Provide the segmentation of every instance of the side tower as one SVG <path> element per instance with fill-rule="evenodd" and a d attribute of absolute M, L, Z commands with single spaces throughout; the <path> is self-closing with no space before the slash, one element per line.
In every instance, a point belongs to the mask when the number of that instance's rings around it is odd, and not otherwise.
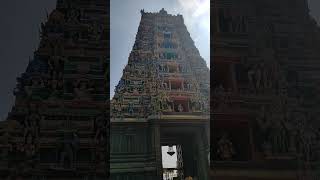
<path fill-rule="evenodd" d="M 46 179 L 106 179 L 109 170 L 108 161 L 108 128 L 109 120 L 107 116 L 109 109 L 106 103 L 108 99 L 108 53 L 109 48 L 107 36 L 109 32 L 108 25 L 108 2 L 104 0 L 58 0 L 56 9 L 48 15 L 47 21 L 41 24 L 41 42 L 26 70 L 17 80 L 17 86 L 14 91 L 15 97 L 15 104 L 11 111 L 5 124 L 7 128 L 3 130 L 1 148 L 4 156 L 1 162 L 1 179 Z"/>
<path fill-rule="evenodd" d="M 212 88 L 213 114 L 211 144 L 212 179 L 277 179 L 302 179 L 306 178 L 317 179 L 314 170 L 319 157 L 319 119 L 317 107 L 319 103 L 319 96 L 316 92 L 319 88 L 319 65 L 320 52 L 315 48 L 319 47 L 320 39 L 319 29 L 313 19 L 308 15 L 307 0 L 280 1 L 266 0 L 261 1 L 245 0 L 240 2 L 236 0 L 215 0 L 213 7 L 213 17 L 214 27 L 212 31 L 214 41 L 213 46 L 214 58 L 213 62 L 214 72 Z"/>
<path fill-rule="evenodd" d="M 203 180 L 207 179 L 209 142 L 208 138 L 209 132 L 209 107 L 208 103 L 209 93 L 209 70 L 190 37 L 181 15 L 170 15 L 163 9 L 156 13 L 148 13 L 141 9 L 141 19 L 135 43 L 129 57 L 128 63 L 124 69 L 123 74 L 117 86 L 111 104 L 111 179 L 120 179 L 124 178 L 144 180 L 162 179 L 162 160 L 161 147 L 176 145 L 178 157 L 177 169 L 179 178 L 190 176 Z"/>

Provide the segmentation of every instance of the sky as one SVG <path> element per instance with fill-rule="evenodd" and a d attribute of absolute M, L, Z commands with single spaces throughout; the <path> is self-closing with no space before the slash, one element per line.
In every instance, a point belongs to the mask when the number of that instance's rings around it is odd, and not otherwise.
<path fill-rule="evenodd" d="M 110 21 L 111 37 L 110 41 L 111 59 L 110 66 L 111 70 L 110 79 L 110 97 L 112 98 L 114 94 L 114 89 L 122 75 L 122 71 L 128 61 L 128 56 L 132 49 L 135 39 L 141 17 L 140 9 L 144 9 L 147 12 L 158 12 L 163 8 L 170 14 L 176 15 L 179 14 L 183 15 L 184 21 L 191 36 L 202 57 L 205 59 L 208 67 L 210 67 L 210 7 L 209 0 L 133 0 L 111 0 L 110 6 Z"/>
<path fill-rule="evenodd" d="M 14 101 L 13 90 L 16 85 L 16 78 L 20 76 L 25 70 L 29 60 L 29 56 L 32 56 L 34 51 L 37 47 L 39 42 L 39 31 L 40 23 L 46 19 L 46 11 L 50 12 L 55 8 L 56 0 L 2 0 L 0 8 L 0 22 L 1 26 L 0 31 L 0 114 L 0 120 L 6 119 L 7 115 L 11 108 Z M 183 5 L 181 2 L 186 2 L 190 0 L 144 0 L 149 3 L 146 3 L 141 0 L 111 0 L 111 42 L 114 44 L 111 47 L 111 56 L 112 60 L 111 65 L 111 87 L 115 86 L 119 80 L 123 69 L 128 59 L 128 55 L 132 48 L 140 19 L 140 9 L 144 8 L 147 11 L 158 11 L 163 7 L 170 13 L 179 13 L 183 15 L 186 23 L 192 14 L 192 7 L 187 3 Z M 202 45 L 197 44 L 197 39 L 190 28 L 187 23 L 187 27 L 194 41 L 196 41 L 196 46 L 199 50 L 201 55 L 205 60 L 209 61 L 209 52 L 208 47 L 205 43 Z M 320 22 L 320 0 L 310 0 L 310 6 L 311 14 Z M 209 38 L 200 34 L 195 35 L 201 35 L 203 41 Z M 128 2 L 135 2 L 131 4 Z M 196 26 L 195 29 L 200 28 Z"/>
<path fill-rule="evenodd" d="M 309 5 L 310 13 L 315 19 L 318 23 L 319 25 L 320 23 L 320 0 L 309 0 Z"/>
<path fill-rule="evenodd" d="M 14 102 L 13 90 L 16 85 L 16 78 L 20 76 L 26 69 L 30 57 L 32 57 L 35 50 L 38 46 L 39 40 L 39 31 L 40 23 L 45 21 L 46 17 L 46 11 L 50 12 L 55 8 L 56 0 L 2 0 L 0 7 L 0 59 L 0 120 L 5 120 Z"/>

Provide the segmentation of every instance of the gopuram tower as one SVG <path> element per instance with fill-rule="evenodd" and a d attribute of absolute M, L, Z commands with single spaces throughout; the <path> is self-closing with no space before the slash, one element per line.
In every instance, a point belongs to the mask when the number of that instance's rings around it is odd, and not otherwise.
<path fill-rule="evenodd" d="M 318 49 L 320 42 L 320 34 L 319 27 L 315 21 L 309 14 L 307 0 L 283 0 L 279 1 L 267 0 L 256 1 L 252 0 L 215 0 L 213 6 L 213 27 L 211 31 L 214 40 L 213 47 L 213 82 L 211 86 L 212 110 L 213 120 L 211 124 L 211 179 L 228 180 L 234 179 L 241 180 L 257 179 L 272 180 L 287 180 L 320 179 L 319 166 L 320 135 L 319 130 L 319 83 L 320 53 Z"/>
<path fill-rule="evenodd" d="M 1 149 L 0 179 L 16 180 L 20 179 L 29 180 L 100 179 L 107 180 L 109 168 L 108 157 L 109 153 L 108 148 L 108 126 L 109 122 L 107 101 L 109 97 L 108 77 L 108 52 L 109 48 L 108 37 L 109 32 L 108 25 L 108 0 L 58 0 L 55 10 L 48 15 L 47 21 L 41 24 L 41 39 L 40 44 L 24 73 L 17 80 L 17 86 L 14 91 L 15 103 L 6 121 L 1 123 L 1 137 L 0 141 Z"/>
<path fill-rule="evenodd" d="M 184 24 L 183 15 L 170 15 L 163 9 L 156 13 L 148 13 L 141 9 L 141 20 L 135 42 L 122 76 L 115 90 L 115 94 L 111 103 L 111 126 L 110 171 L 112 180 L 121 179 L 130 179 L 149 180 L 162 179 L 163 172 L 161 146 L 177 147 L 177 164 L 178 179 L 183 179 L 188 176 L 203 180 L 208 179 L 209 125 L 209 70 L 200 55 Z"/>

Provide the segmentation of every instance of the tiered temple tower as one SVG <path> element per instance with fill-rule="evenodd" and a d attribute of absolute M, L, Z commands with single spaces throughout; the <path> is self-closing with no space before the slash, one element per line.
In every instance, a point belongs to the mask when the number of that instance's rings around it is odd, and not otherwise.
<path fill-rule="evenodd" d="M 241 2 L 234 0 L 215 0 L 213 7 L 213 50 L 214 82 L 211 86 L 212 93 L 213 115 L 211 126 L 211 148 L 212 166 L 211 177 L 220 180 L 239 179 L 316 179 L 316 163 L 319 159 L 319 110 L 317 106 L 320 96 L 316 93 L 319 89 L 319 82 L 320 54 L 318 50 L 320 37 L 319 28 L 313 19 L 309 16 L 307 2 L 303 0 L 263 1 L 246 0 Z"/>
<path fill-rule="evenodd" d="M 58 0 L 55 10 L 49 14 L 46 22 L 41 24 L 41 42 L 33 57 L 30 61 L 26 70 L 17 80 L 17 86 L 14 91 L 16 97 L 14 106 L 9 114 L 7 121 L 2 123 L 1 132 L 1 148 L 0 179 L 37 179 L 41 180 L 68 179 L 106 179 L 109 171 L 108 160 L 108 146 L 109 142 L 108 131 L 109 118 L 107 114 L 109 109 L 107 104 L 109 88 L 108 53 L 109 48 L 108 37 L 109 32 L 108 25 L 108 1 L 102 0 Z"/>
<path fill-rule="evenodd" d="M 148 13 L 141 9 L 141 19 L 135 43 L 129 57 L 128 63 L 124 69 L 123 74 L 115 90 L 115 94 L 111 103 L 111 153 L 110 157 L 111 165 L 111 179 L 130 179 L 149 180 L 162 179 L 161 146 L 177 145 L 179 179 L 189 176 L 204 180 L 208 179 L 209 125 L 209 100 L 209 71 L 204 60 L 200 56 L 187 30 L 182 15 L 170 15 L 163 9 L 156 13 Z"/>

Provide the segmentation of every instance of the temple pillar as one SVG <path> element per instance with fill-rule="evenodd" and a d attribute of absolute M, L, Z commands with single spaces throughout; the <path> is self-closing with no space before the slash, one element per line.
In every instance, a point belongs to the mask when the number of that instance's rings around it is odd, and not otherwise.
<path fill-rule="evenodd" d="M 173 101 L 172 103 L 172 109 L 174 113 L 175 111 L 175 105 Z"/>
<path fill-rule="evenodd" d="M 162 180 L 162 153 L 160 139 L 160 127 L 158 122 L 157 121 L 159 120 L 153 120 L 156 122 L 152 123 L 152 142 L 153 148 L 152 152 L 156 153 L 154 154 L 156 161 L 156 169 L 157 177 L 159 177 L 159 180 Z"/>
<path fill-rule="evenodd" d="M 197 173 L 198 179 L 208 180 L 208 171 L 209 167 L 208 160 L 207 154 L 208 156 L 208 148 L 209 150 L 207 143 L 206 132 L 202 131 L 201 131 L 197 133 L 196 134 L 196 141 L 198 146 L 197 147 L 197 155 L 195 156 L 199 156 L 196 158 L 197 168 Z"/>
<path fill-rule="evenodd" d="M 182 88 L 180 89 L 184 90 L 184 80 L 182 80 L 181 85 Z"/>
<path fill-rule="evenodd" d="M 188 112 L 192 111 L 190 109 L 189 99 L 187 102 L 187 106 Z"/>

